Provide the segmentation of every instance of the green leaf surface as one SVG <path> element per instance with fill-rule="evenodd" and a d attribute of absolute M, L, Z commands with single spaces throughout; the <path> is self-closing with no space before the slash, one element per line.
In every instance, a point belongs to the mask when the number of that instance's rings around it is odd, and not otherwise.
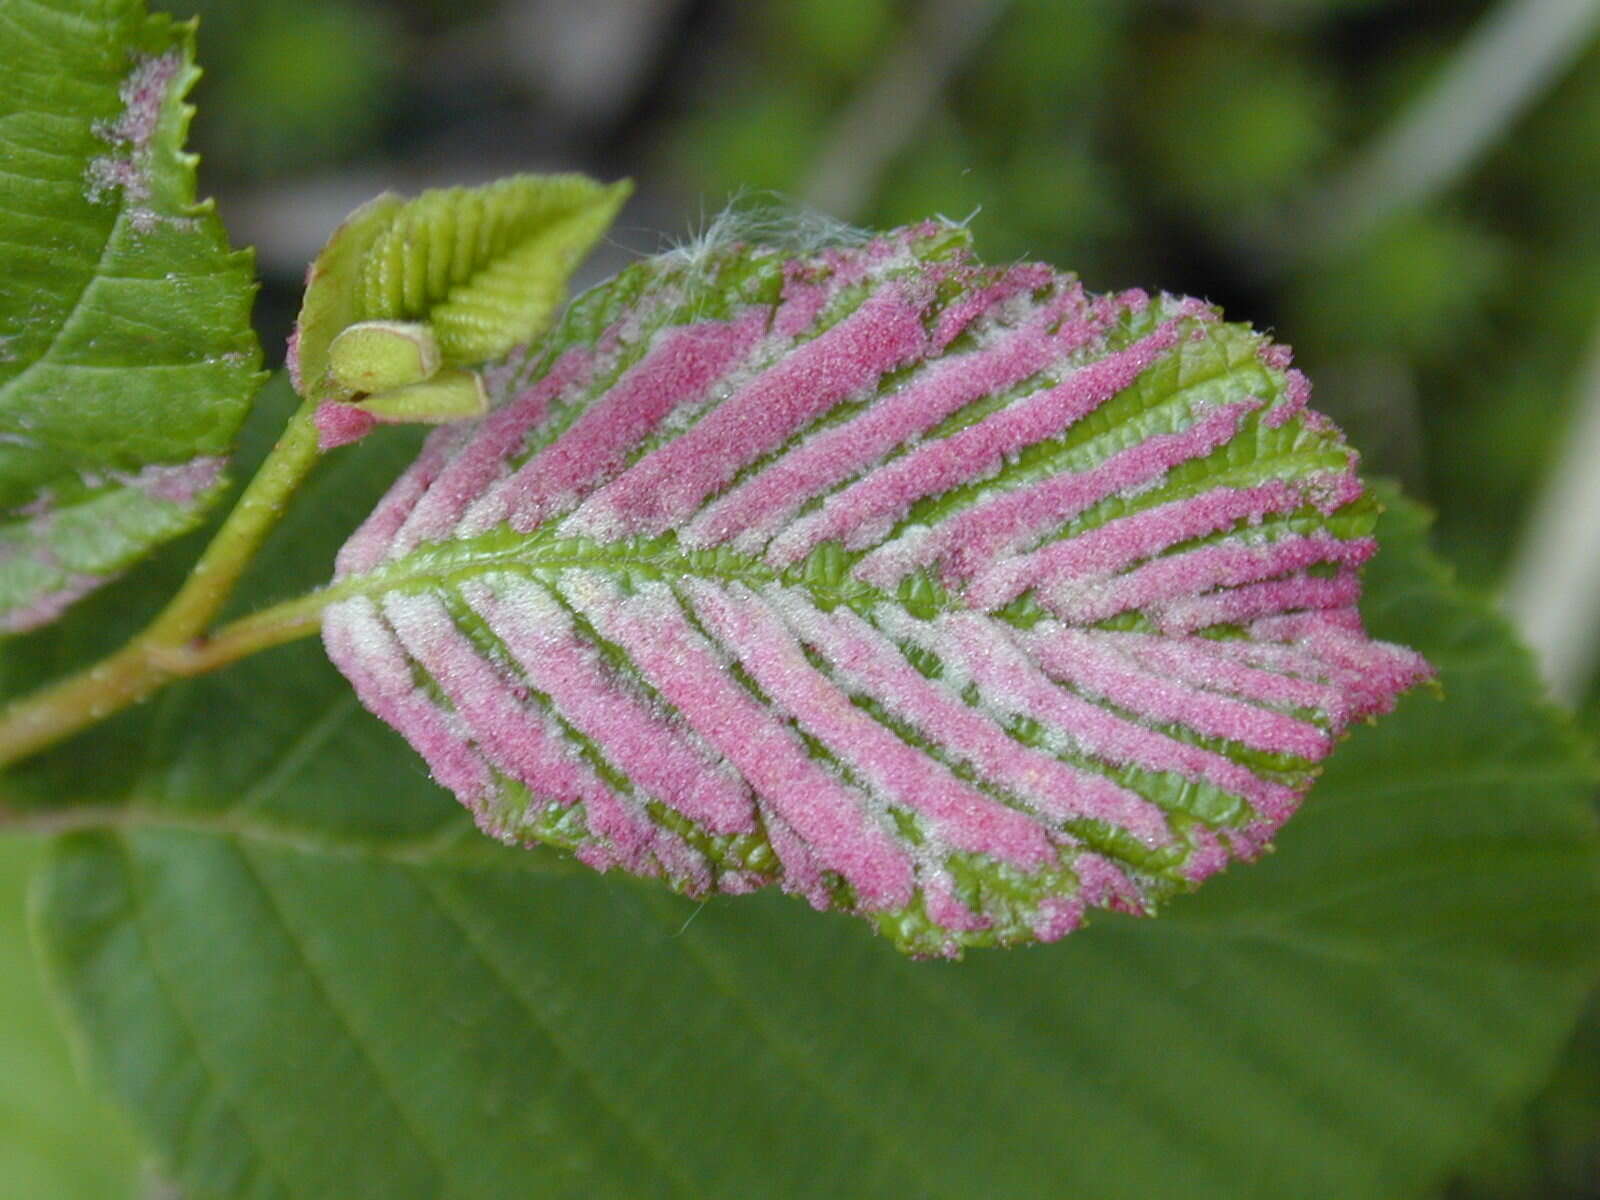
<path fill-rule="evenodd" d="M 41 841 L 12 838 L 0 843 L 0 1011 L 0 1195 L 41 1200 L 131 1200 L 136 1194 L 140 1152 L 124 1120 L 102 1097 L 85 1087 L 70 1059 L 60 1019 L 47 996 L 31 948 L 25 921 L 25 887 L 45 853 Z"/>
<path fill-rule="evenodd" d="M 140 0 L 16 0 L 0 12 L 0 142 L 0 462 L 0 633 L 46 624 L 70 604 L 162 543 L 192 528 L 219 494 L 223 463 L 259 380 L 259 347 L 248 320 L 254 288 L 249 256 L 233 252 L 209 203 L 195 203 L 194 158 L 181 149 L 192 109 L 182 99 L 196 78 L 192 26 L 145 14 Z"/>
<path fill-rule="evenodd" d="M 1599 894 L 1591 769 L 1562 717 L 1541 705 L 1527 659 L 1484 603 L 1459 593 L 1424 547 L 1424 518 L 1403 503 L 1386 515 L 1365 605 L 1374 633 L 1418 646 L 1440 667 L 1445 696 L 1411 695 L 1376 728 L 1358 728 L 1268 860 L 1220 878 L 1152 924 L 1109 916 L 1061 945 L 949 965 L 908 963 L 845 917 L 820 917 L 772 896 L 696 904 L 615 876 L 596 876 L 547 852 L 505 850 L 477 836 L 388 731 L 360 711 L 313 645 L 286 647 L 184 688 L 14 776 L 16 788 L 50 790 L 109 737 L 140 742 L 124 807 L 54 810 L 62 825 L 105 826 L 62 841 L 42 893 L 48 954 L 97 1066 L 193 1196 L 796 1196 L 1397 1197 L 1429 1187 L 1543 1078 L 1592 980 Z M 361 447 L 314 483 L 308 512 L 270 548 L 259 577 L 283 588 L 317 576 L 347 503 L 358 512 L 387 478 L 389 447 Z"/>

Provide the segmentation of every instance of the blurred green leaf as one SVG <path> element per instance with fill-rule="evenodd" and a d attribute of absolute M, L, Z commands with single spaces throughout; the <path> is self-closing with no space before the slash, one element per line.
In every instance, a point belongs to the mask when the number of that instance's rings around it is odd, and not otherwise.
<path fill-rule="evenodd" d="M 1337 112 L 1332 84 L 1313 59 L 1293 54 L 1277 43 L 1219 31 L 1182 35 L 1147 48 L 1127 65 L 1131 104 L 1128 111 L 1151 185 L 1185 208 L 1210 221 L 1238 220 L 1240 209 L 1258 208 L 1283 198 L 1324 159 L 1338 130 L 1329 117 Z"/>
<path fill-rule="evenodd" d="M 167 5 L 180 12 L 200 14 L 208 72 L 200 91 L 201 108 L 195 135 L 212 165 L 244 177 L 260 177 L 308 168 L 366 152 L 370 142 L 392 117 L 403 72 L 405 46 L 392 7 L 346 0 L 275 0 L 245 5 L 231 0 L 188 0 Z"/>
<path fill-rule="evenodd" d="M 827 75 L 846 78 L 862 73 L 888 42 L 896 27 L 896 6 L 892 0 L 789 0 L 784 4 L 761 6 L 759 14 L 766 24 L 765 36 L 772 53 L 794 66 L 805 63 Z"/>
<path fill-rule="evenodd" d="M 0 1193 L 23 1200 L 133 1200 L 139 1172 L 139 1152 L 120 1115 L 81 1083 L 69 1057 L 59 1018 L 44 991 L 32 953 L 24 919 L 25 884 L 44 857 L 42 842 L 12 838 L 0 840 L 0 1007 Z"/>
<path fill-rule="evenodd" d="M 1586 1013 L 1552 1080 L 1525 1112 L 1497 1124 L 1487 1144 L 1476 1154 L 1449 1195 L 1452 1200 L 1593 1200 L 1595 1180 L 1600 1179 L 1600 1083 L 1593 1066 L 1600 1058 L 1600 996 L 1592 996 Z"/>
<path fill-rule="evenodd" d="M 960 222 L 983 208 L 990 195 L 985 188 L 984 158 L 979 146 L 965 134 L 959 123 L 948 117 L 934 118 L 915 146 L 902 155 L 883 180 L 874 219 L 882 227 L 893 227 L 922 219 L 929 213 L 939 213 Z M 989 249 L 992 256 L 1002 258 L 1010 251 L 998 229 L 990 227 L 1001 222 L 985 222 L 985 247 L 991 247 L 991 233 L 1001 239 Z"/>
<path fill-rule="evenodd" d="M 1440 357 L 1467 335 L 1484 330 L 1484 311 L 1488 296 L 1503 283 L 1513 264 L 1502 240 L 1479 225 L 1439 212 L 1398 218 L 1333 261 L 1314 261 L 1295 282 L 1292 300 L 1297 341 L 1308 347 L 1397 349 L 1422 357 Z"/>
<path fill-rule="evenodd" d="M 1099 280 L 1100 273 L 1109 269 L 1110 248 L 1131 226 L 1131 206 L 1123 195 L 1117 175 L 1108 162 L 1069 142 L 1057 141 L 1022 142 L 992 175 L 1000 185 L 1002 201 L 986 203 L 977 226 L 984 230 L 984 243 L 994 243 L 994 254 L 1072 262 L 1087 280 L 1115 285 L 1120 279 Z M 992 235 L 988 232 L 991 223 L 1002 227 Z"/>
<path fill-rule="evenodd" d="M 1123 35 L 1133 8 L 1121 0 L 1078 0 L 1068 5 L 1052 0 L 1012 0 L 959 91 L 962 104 L 981 117 L 999 140 L 1006 140 L 1013 130 L 1031 133 L 1058 129 L 1083 117 L 1085 108 L 1097 106 L 1105 76 L 1116 66 L 1120 54 L 1127 51 Z"/>
<path fill-rule="evenodd" d="M 1534 199 L 1537 215 L 1555 226 L 1594 231 L 1595 196 L 1600 193 L 1600 44 L 1576 65 L 1563 85 L 1531 117 L 1524 135 L 1506 141 L 1503 150 L 1505 184 L 1522 204 Z"/>
<path fill-rule="evenodd" d="M 827 108 L 815 94 L 804 87 L 776 85 L 742 94 L 736 85 L 726 87 L 712 104 L 686 118 L 666 145 L 665 168 L 679 178 L 681 185 L 716 208 L 729 196 L 744 190 L 791 192 L 819 149 Z"/>

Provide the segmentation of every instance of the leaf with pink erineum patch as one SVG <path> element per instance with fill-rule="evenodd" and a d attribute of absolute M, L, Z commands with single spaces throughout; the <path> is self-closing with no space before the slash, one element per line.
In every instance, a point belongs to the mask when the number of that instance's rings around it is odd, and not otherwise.
<path fill-rule="evenodd" d="M 568 847 L 587 864 L 661 877 L 691 895 L 771 885 L 868 918 L 904 951 L 929 955 L 1064 936 L 1096 905 L 1138 912 L 1269 844 L 1343 731 L 1430 673 L 1415 653 L 1366 638 L 1355 606 L 1376 513 L 1338 431 L 1306 406 L 1308 386 L 1282 348 L 1199 302 L 1133 291 L 1096 297 L 1048 265 L 983 266 L 960 228 L 933 223 L 808 251 L 717 240 L 640 263 L 576 301 L 550 337 L 492 372 L 495 410 L 478 425 L 441 430 L 341 552 L 324 641 L 367 706 L 402 732 L 491 835 Z"/>
<path fill-rule="evenodd" d="M 163 544 L 194 528 L 225 491 L 224 468 L 236 434 L 263 377 L 249 311 L 255 288 L 249 255 L 232 250 L 210 201 L 196 202 L 195 157 L 182 148 L 192 110 L 184 98 L 200 73 L 194 61 L 194 26 L 146 11 L 142 0 L 111 0 L 93 5 L 42 0 L 0 13 L 0 144 L 5 179 L 0 190 L 0 636 L 42 627 Z"/>

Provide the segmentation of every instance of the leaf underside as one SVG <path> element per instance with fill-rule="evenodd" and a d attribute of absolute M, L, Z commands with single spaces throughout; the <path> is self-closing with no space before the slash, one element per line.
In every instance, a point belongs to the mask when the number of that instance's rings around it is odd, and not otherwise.
<path fill-rule="evenodd" d="M 194 157 L 181 151 L 191 109 L 182 99 L 196 78 L 192 26 L 145 14 L 138 0 L 111 0 L 86 17 L 82 4 L 32 0 L 6 7 L 0 28 L 0 154 L 6 181 L 0 192 L 0 634 L 42 625 L 155 547 L 193 527 L 221 490 L 224 461 L 259 379 L 259 349 L 248 320 L 254 285 L 249 256 L 232 252 L 211 205 L 195 203 Z"/>
<path fill-rule="evenodd" d="M 814 904 L 860 913 L 908 953 L 938 955 L 1066 935 L 1094 905 L 1138 912 L 1268 844 L 1343 731 L 1428 673 L 1415 653 L 1366 639 L 1355 607 L 1376 511 L 1336 430 L 1305 406 L 1308 387 L 1281 348 L 1196 301 L 1133 292 L 1097 297 L 1046 265 L 989 268 L 971 259 L 964 230 L 933 222 L 855 244 L 802 255 L 738 243 L 702 245 L 638 264 L 576 302 L 549 339 L 492 373 L 500 408 L 477 427 L 440 431 L 341 552 L 324 642 L 366 705 L 404 734 L 493 836 L 568 847 L 588 865 L 659 877 L 692 896 L 778 885 Z"/>

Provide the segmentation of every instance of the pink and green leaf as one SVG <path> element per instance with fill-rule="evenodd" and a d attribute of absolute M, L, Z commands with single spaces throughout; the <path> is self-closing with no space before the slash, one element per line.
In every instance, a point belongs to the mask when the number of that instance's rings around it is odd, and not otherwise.
<path fill-rule="evenodd" d="M 401 731 L 493 836 L 568 847 L 589 866 L 660 877 L 691 896 L 777 885 L 819 907 L 854 911 L 919 956 L 1063 937 L 1095 906 L 1138 912 L 1269 845 L 1343 732 L 1430 673 L 1415 653 L 1366 638 L 1355 604 L 1377 512 L 1336 429 L 1306 406 L 1309 387 L 1281 348 L 1196 301 L 1133 291 L 1098 297 L 1047 265 L 983 266 L 958 227 L 932 223 L 806 253 L 737 242 L 708 244 L 641 262 L 575 302 L 547 339 L 490 372 L 495 410 L 478 425 L 441 430 L 341 552 L 325 643 L 368 707 Z"/>

